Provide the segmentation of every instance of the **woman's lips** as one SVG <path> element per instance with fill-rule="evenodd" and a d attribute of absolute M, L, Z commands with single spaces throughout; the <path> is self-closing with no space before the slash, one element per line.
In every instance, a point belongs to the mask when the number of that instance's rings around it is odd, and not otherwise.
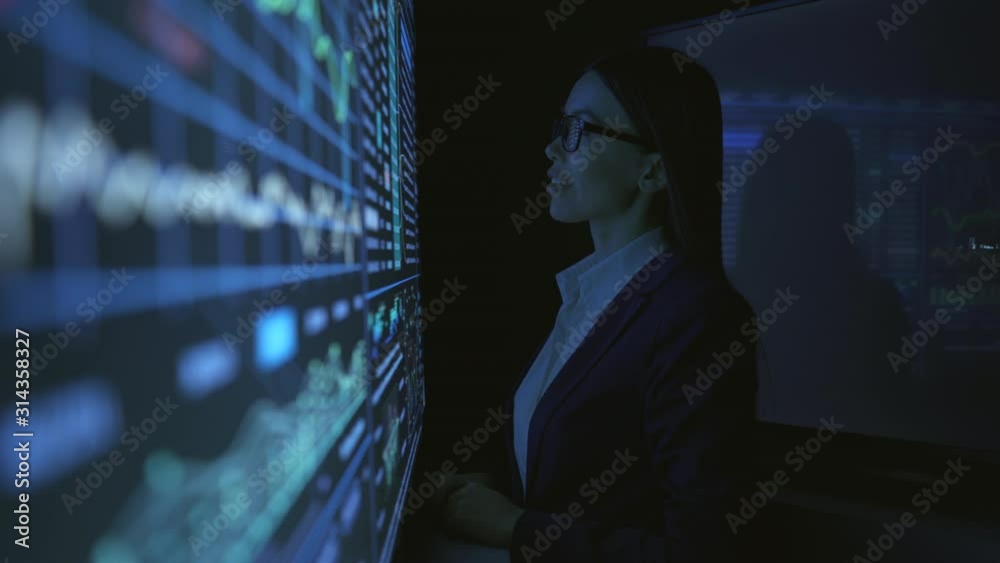
<path fill-rule="evenodd" d="M 560 184 L 564 186 L 568 186 L 574 182 L 572 175 L 566 171 L 564 171 L 557 173 L 550 169 L 547 174 L 550 182 L 554 183 L 558 182 Z"/>
<path fill-rule="evenodd" d="M 573 176 L 567 173 L 563 173 L 557 177 L 550 174 L 549 177 L 550 183 L 546 186 L 546 190 L 551 196 L 556 197 L 566 190 L 571 189 L 571 187 L 574 182 Z"/>

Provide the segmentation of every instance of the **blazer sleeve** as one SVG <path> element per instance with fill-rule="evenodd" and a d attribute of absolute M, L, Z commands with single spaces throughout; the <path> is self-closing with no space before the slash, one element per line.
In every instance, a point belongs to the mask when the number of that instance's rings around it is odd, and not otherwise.
<path fill-rule="evenodd" d="M 662 324 L 655 337 L 652 361 L 639 386 L 643 425 L 643 442 L 662 496 L 665 527 L 659 530 L 622 527 L 613 522 L 577 520 L 541 555 L 520 548 L 534 545 L 536 531 L 553 524 L 552 514 L 529 509 L 516 523 L 510 553 L 512 562 L 537 563 L 569 562 L 578 563 L 619 562 L 707 563 L 743 561 L 725 515 L 737 509 L 740 493 L 745 489 L 750 460 L 746 457 L 755 410 L 757 382 L 754 349 L 739 337 L 738 328 L 748 319 L 726 313 L 727 307 L 713 307 L 713 313 L 703 309 L 685 317 L 691 322 Z M 717 361 L 715 356 L 730 351 L 735 342 L 742 342 L 744 350 L 718 378 L 698 381 L 698 371 Z"/>

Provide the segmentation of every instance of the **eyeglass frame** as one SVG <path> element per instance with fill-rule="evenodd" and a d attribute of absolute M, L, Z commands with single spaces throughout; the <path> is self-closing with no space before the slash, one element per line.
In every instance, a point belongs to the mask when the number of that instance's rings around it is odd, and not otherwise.
<path fill-rule="evenodd" d="M 583 132 L 587 131 L 604 134 L 608 128 L 616 132 L 614 139 L 629 142 L 650 150 L 656 149 L 652 143 L 644 138 L 614 129 L 611 127 L 604 127 L 588 121 L 581 117 L 573 114 L 562 114 L 554 119 L 552 135 L 550 141 L 560 136 L 561 145 L 564 151 L 568 153 L 573 153 L 578 150 L 582 141 Z M 572 149 L 567 148 L 567 140 L 566 135 L 562 132 L 569 130 L 568 126 L 564 128 L 563 125 L 568 120 L 577 120 L 581 125 L 581 131 L 577 137 L 576 146 Z"/>

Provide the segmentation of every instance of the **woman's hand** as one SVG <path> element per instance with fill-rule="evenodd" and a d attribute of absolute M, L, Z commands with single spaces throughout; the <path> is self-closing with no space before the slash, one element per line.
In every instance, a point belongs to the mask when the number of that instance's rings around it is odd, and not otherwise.
<path fill-rule="evenodd" d="M 490 473 L 461 473 L 460 474 L 446 475 L 444 483 L 437 489 L 429 500 L 429 504 L 437 508 L 441 508 L 447 500 L 451 493 L 468 483 L 473 482 L 478 483 L 490 489 L 497 489 L 496 484 L 494 479 Z"/>
<path fill-rule="evenodd" d="M 488 488 L 496 490 L 499 489 L 492 474 L 483 472 L 477 473 L 462 473 L 447 477 L 451 480 L 459 481 L 463 483 L 468 482 L 476 482 L 481 484 Z"/>
<path fill-rule="evenodd" d="M 511 544 L 515 523 L 525 511 L 501 493 L 475 481 L 470 480 L 452 492 L 447 499 L 444 510 L 446 529 L 485 544 L 506 549 Z"/>

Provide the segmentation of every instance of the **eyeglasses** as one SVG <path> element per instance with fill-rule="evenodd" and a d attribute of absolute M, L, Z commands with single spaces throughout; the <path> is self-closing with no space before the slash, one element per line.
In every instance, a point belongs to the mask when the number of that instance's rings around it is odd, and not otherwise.
<path fill-rule="evenodd" d="M 602 127 L 596 124 L 589 122 L 578 116 L 565 114 L 555 118 L 551 139 L 561 138 L 563 149 L 570 154 L 578 149 L 584 131 L 604 134 L 611 127 Z M 612 129 L 613 133 L 610 138 L 633 143 L 648 148 L 652 148 L 652 144 L 643 138 L 620 131 Z"/>

